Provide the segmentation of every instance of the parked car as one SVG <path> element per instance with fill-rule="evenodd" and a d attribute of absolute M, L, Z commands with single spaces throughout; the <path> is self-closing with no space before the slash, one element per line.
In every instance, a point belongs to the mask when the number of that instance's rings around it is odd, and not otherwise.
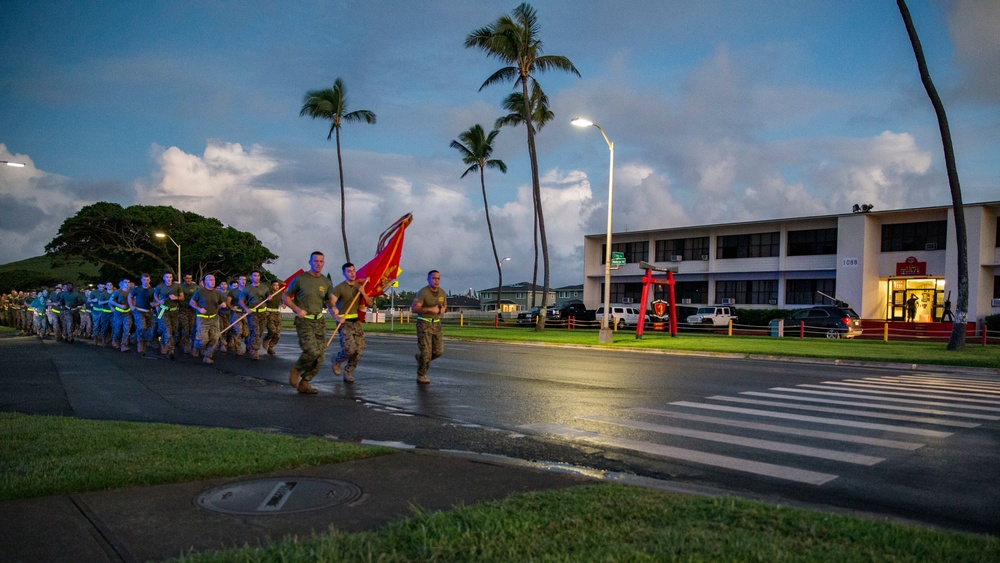
<path fill-rule="evenodd" d="M 609 322 L 613 329 L 617 320 L 617 328 L 637 327 L 639 320 L 639 310 L 633 306 L 627 305 L 610 305 Z M 604 314 L 604 307 L 602 306 L 595 311 L 595 319 L 599 322 L 603 322 Z"/>
<path fill-rule="evenodd" d="M 840 338 L 853 338 L 862 334 L 863 330 L 861 320 L 855 311 L 849 307 L 823 306 L 818 306 L 800 310 L 784 320 L 784 336 L 799 336 L 804 322 L 804 336 L 824 336 L 831 339 Z"/>
<path fill-rule="evenodd" d="M 574 318 L 577 322 L 586 321 L 593 321 L 595 318 L 595 311 L 586 309 L 583 303 L 579 301 L 572 301 L 559 304 L 546 310 L 547 319 L 551 321 L 562 322 L 566 322 L 570 318 Z"/>
<path fill-rule="evenodd" d="M 536 326 L 540 314 L 541 306 L 535 306 L 528 310 L 518 313 L 516 322 L 518 326 Z"/>
<path fill-rule="evenodd" d="M 690 305 L 676 305 L 677 321 L 680 324 L 684 323 L 688 317 L 697 313 L 698 308 Z M 648 311 L 647 315 L 650 322 L 669 322 L 669 307 L 662 317 L 655 314 L 651 305 L 647 310 Z"/>
<path fill-rule="evenodd" d="M 728 306 L 723 306 L 717 305 L 713 306 L 699 307 L 696 313 L 687 317 L 687 323 L 693 325 L 701 325 L 728 326 L 730 319 L 734 324 L 739 320 L 735 310 Z"/>

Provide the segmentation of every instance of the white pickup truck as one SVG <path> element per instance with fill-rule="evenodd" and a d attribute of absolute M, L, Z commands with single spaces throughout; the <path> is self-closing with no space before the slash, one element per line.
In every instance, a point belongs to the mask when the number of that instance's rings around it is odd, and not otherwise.
<path fill-rule="evenodd" d="M 734 324 L 739 319 L 735 314 L 735 310 L 728 306 L 707 306 L 705 307 L 699 307 L 695 314 L 687 317 L 687 324 L 699 325 L 727 326 L 731 319 Z"/>

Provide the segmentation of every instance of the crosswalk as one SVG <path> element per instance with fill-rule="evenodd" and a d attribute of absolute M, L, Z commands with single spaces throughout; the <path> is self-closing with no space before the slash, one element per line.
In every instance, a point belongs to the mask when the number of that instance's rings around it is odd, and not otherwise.
<path fill-rule="evenodd" d="M 836 480 L 845 467 L 871 467 L 990 422 L 1000 421 L 1000 383 L 929 374 L 910 374 L 829 381 L 738 392 L 734 395 L 712 395 L 697 401 L 685 400 L 671 402 L 659 408 L 637 407 L 625 408 L 616 416 L 580 416 L 573 424 L 537 423 L 521 426 L 527 432 L 542 433 L 585 444 L 632 451 L 665 459 L 817 486 Z"/>

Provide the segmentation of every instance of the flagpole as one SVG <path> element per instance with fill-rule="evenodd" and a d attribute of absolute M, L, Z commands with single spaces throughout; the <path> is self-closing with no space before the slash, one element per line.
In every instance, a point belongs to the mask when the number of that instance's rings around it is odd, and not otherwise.
<path fill-rule="evenodd" d="M 345 311 L 349 311 L 353 307 L 364 290 L 364 284 L 362 284 L 354 298 L 345 310 Z M 326 344 L 326 347 L 329 347 L 337 333 L 345 321 L 341 320 L 331 335 Z M 368 278 L 365 278 L 364 282 L 368 282 Z"/>

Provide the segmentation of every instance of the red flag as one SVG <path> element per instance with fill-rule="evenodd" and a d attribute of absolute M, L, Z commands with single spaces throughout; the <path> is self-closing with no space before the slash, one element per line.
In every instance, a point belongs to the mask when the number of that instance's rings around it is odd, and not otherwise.
<path fill-rule="evenodd" d="M 288 278 L 282 282 L 280 287 L 283 289 L 288 287 L 289 285 L 295 278 L 304 273 L 304 269 L 300 269 L 294 273 Z"/>
<path fill-rule="evenodd" d="M 412 221 L 412 214 L 407 214 L 399 219 L 391 226 L 383 232 L 379 239 L 376 256 L 357 271 L 357 279 L 369 278 L 364 286 L 366 294 L 372 297 L 382 295 L 385 291 L 398 276 L 405 229 Z"/>

